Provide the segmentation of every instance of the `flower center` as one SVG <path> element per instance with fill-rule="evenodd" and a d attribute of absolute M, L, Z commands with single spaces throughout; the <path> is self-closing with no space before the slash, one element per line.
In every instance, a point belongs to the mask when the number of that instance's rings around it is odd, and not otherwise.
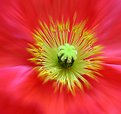
<path fill-rule="evenodd" d="M 59 64 L 66 68 L 67 68 L 73 65 L 74 62 L 77 58 L 77 52 L 74 46 L 70 45 L 67 43 L 66 44 L 59 47 L 58 52 L 58 60 Z"/>
<path fill-rule="evenodd" d="M 34 36 L 35 42 L 36 43 L 30 44 L 29 52 L 34 56 L 29 60 L 35 63 L 36 65 L 35 69 L 37 70 L 39 74 L 38 75 L 44 82 L 53 81 L 54 85 L 57 90 L 57 86 L 60 89 L 65 86 L 66 86 L 68 90 L 74 93 L 74 92 L 76 88 L 80 88 L 82 91 L 85 84 L 88 88 L 91 85 L 88 81 L 89 78 L 96 79 L 97 74 L 101 74 L 98 72 L 101 68 L 101 55 L 102 46 L 98 45 L 95 44 L 96 40 L 93 30 L 86 30 L 84 22 L 79 23 L 75 25 L 75 21 L 70 25 L 70 21 L 64 22 L 56 22 L 52 20 L 51 19 L 50 24 L 47 25 L 45 22 L 40 22 L 40 28 L 35 30 Z"/>

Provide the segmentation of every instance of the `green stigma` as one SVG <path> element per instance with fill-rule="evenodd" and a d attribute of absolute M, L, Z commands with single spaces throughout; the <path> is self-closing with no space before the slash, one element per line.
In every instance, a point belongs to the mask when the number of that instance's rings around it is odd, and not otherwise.
<path fill-rule="evenodd" d="M 71 67 L 76 59 L 77 59 L 77 52 L 74 46 L 70 45 L 67 43 L 66 44 L 59 47 L 58 52 L 58 61 L 60 65 L 66 68 Z"/>

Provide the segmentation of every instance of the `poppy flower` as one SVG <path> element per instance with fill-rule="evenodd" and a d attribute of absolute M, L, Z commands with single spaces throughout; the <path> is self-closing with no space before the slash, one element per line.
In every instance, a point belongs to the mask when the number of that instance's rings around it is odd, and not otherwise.
<path fill-rule="evenodd" d="M 121 27 L 121 7 L 120 9 L 121 4 L 120 0 L 97 0 L 46 0 L 12 0 L 14 1 L 5 0 L 0 2 L 0 113 L 3 114 L 121 114 L 121 98 L 120 100 L 121 93 L 121 35 L 120 31 Z"/>

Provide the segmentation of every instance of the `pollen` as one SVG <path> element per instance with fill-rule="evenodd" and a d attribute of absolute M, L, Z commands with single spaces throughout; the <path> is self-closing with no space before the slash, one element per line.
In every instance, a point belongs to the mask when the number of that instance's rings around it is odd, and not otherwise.
<path fill-rule="evenodd" d="M 84 86 L 89 87 L 90 83 L 87 79 L 87 78 L 91 78 L 95 80 L 98 75 L 99 75 L 99 71 L 102 67 L 101 66 L 102 59 L 101 55 L 102 51 L 102 46 L 98 45 L 95 44 L 97 38 L 95 36 L 94 30 L 88 30 L 85 25 L 85 22 L 76 23 L 74 20 L 71 24 L 69 20 L 65 22 L 62 20 L 61 22 L 57 21 L 53 21 L 53 19 L 51 19 L 49 25 L 44 22 L 40 22 L 40 28 L 37 28 L 33 34 L 33 37 L 35 41 L 33 44 L 28 44 L 30 45 L 28 50 L 32 55 L 33 57 L 29 59 L 30 61 L 35 63 L 36 64 L 35 68 L 38 72 L 38 77 L 43 80 L 43 82 L 53 81 L 54 86 L 55 84 L 55 89 L 60 88 L 66 87 L 71 93 L 75 92 L 76 88 L 78 88 L 82 91 Z"/>

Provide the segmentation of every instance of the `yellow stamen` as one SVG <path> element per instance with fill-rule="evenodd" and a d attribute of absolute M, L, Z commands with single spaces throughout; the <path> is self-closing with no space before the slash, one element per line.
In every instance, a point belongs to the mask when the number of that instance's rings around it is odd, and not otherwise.
<path fill-rule="evenodd" d="M 74 20 L 74 22 L 71 27 L 69 20 L 67 22 L 61 21 L 63 22 L 54 22 L 51 17 L 51 20 L 49 25 L 48 25 L 44 22 L 40 22 L 40 28 L 42 29 L 37 29 L 34 34 L 33 36 L 35 40 L 35 44 L 30 44 L 29 52 L 33 55 L 33 58 L 30 58 L 30 61 L 34 62 L 36 64 L 36 68 L 39 72 L 39 77 L 41 77 L 46 82 L 50 80 L 52 80 L 58 85 L 61 87 L 63 86 L 67 86 L 68 90 L 69 90 L 73 93 L 77 87 L 83 90 L 83 84 L 85 84 L 88 88 L 90 84 L 88 81 L 84 76 L 85 75 L 93 79 L 96 79 L 96 75 L 101 68 L 101 57 L 100 55 L 102 51 L 102 46 L 98 45 L 96 46 L 93 44 L 97 41 L 96 40 L 95 36 L 93 32 L 94 31 L 90 32 L 92 30 L 86 30 L 85 27 L 85 23 L 87 22 L 82 22 L 76 25 Z M 70 45 L 76 49 L 71 51 L 73 52 L 71 56 L 67 55 L 65 56 L 69 56 L 65 58 L 64 59 L 65 55 L 61 58 L 63 60 L 68 59 L 68 62 L 72 62 L 72 56 L 74 59 L 74 64 L 70 67 L 66 68 L 59 64 L 58 59 L 58 54 L 62 55 L 63 51 L 65 54 L 64 50 L 58 52 L 58 48 L 63 45 L 67 44 Z M 76 57 L 75 53 L 77 53 Z M 75 20 L 75 16 L 74 19 Z"/>

